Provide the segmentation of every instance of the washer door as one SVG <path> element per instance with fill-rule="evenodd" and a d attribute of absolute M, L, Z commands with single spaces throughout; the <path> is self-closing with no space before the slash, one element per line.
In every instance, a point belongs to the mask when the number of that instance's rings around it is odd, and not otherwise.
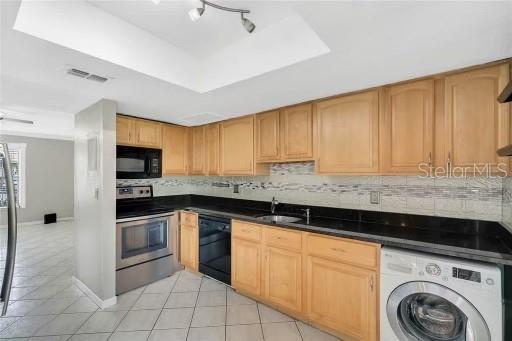
<path fill-rule="evenodd" d="M 463 297 L 451 289 L 435 283 L 427 282 L 410 282 L 397 287 L 389 296 L 386 309 L 388 319 L 393 330 L 400 341 L 490 341 L 491 337 L 486 323 L 474 306 Z"/>

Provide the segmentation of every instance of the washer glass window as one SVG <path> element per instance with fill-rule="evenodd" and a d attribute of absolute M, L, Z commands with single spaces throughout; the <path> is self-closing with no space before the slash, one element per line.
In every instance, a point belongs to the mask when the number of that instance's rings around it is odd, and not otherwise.
<path fill-rule="evenodd" d="M 420 281 L 415 281 L 402 284 L 390 294 L 386 307 L 387 316 L 391 327 L 400 341 L 491 341 L 489 328 L 479 312 L 472 304 L 459 294 L 451 289 L 436 283 Z"/>
<path fill-rule="evenodd" d="M 433 341 L 454 341 L 465 340 L 465 334 L 467 318 L 457 307 L 445 299 L 436 295 L 425 293 L 417 293 L 408 296 L 402 300 L 399 305 L 397 313 L 399 322 L 404 330 L 415 336 L 418 340 Z"/>

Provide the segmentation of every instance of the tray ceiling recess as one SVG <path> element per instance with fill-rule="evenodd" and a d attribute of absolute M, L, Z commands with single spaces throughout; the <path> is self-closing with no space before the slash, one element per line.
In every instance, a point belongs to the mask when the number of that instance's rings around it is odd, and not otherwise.
<path fill-rule="evenodd" d="M 276 14 L 268 6 L 261 9 L 262 13 L 255 12 L 259 7 L 251 10 L 251 16 L 260 15 L 264 22 L 267 17 L 273 17 L 272 22 L 261 25 L 256 31 L 254 23 L 245 17 L 249 10 L 228 8 L 201 0 L 202 7 L 192 9 L 194 19 L 200 12 L 201 21 L 217 19 L 217 23 L 223 27 L 230 23 L 227 17 L 212 18 L 206 6 L 240 13 L 243 27 L 249 34 L 239 38 L 237 30 L 231 30 L 235 39 L 227 40 L 198 55 L 129 21 L 112 14 L 101 6 L 114 6 L 116 2 L 86 1 L 33 1 L 23 0 L 20 5 L 13 29 L 150 76 L 191 90 L 199 93 L 203 93 L 245 80 L 329 53 L 330 49 L 300 15 L 293 11 L 283 11 Z M 159 8 L 164 5 L 173 21 L 173 16 L 188 15 L 180 11 L 184 2 L 170 1 L 151 5 Z M 200 39 L 203 34 L 216 34 L 187 26 L 183 28 L 183 35 L 189 35 L 188 40 Z M 220 10 L 214 16 L 222 15 Z"/>

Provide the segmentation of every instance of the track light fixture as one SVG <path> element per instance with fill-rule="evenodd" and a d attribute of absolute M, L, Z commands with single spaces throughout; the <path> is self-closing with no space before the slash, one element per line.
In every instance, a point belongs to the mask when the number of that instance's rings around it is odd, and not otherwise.
<path fill-rule="evenodd" d="M 243 26 L 247 32 L 252 33 L 256 26 L 253 22 L 248 19 L 244 17 L 244 14 L 250 13 L 250 11 L 245 9 L 239 9 L 222 6 L 215 4 L 205 0 L 200 0 L 202 4 L 202 8 L 194 8 L 189 11 L 189 16 L 192 21 L 198 20 L 203 14 L 205 10 L 206 5 L 221 10 L 232 12 L 236 12 L 241 14 L 241 21 Z"/>

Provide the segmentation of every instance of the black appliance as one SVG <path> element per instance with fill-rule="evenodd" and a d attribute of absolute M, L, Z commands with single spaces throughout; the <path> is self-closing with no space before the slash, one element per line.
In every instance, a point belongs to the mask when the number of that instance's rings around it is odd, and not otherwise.
<path fill-rule="evenodd" d="M 229 285 L 231 284 L 231 220 L 225 218 L 206 215 L 199 215 L 199 272 Z"/>
<path fill-rule="evenodd" d="M 162 151 L 158 149 L 145 148 L 137 147 L 121 146 L 117 145 L 116 170 L 116 175 L 117 179 L 133 179 L 158 178 L 162 176 Z"/>

